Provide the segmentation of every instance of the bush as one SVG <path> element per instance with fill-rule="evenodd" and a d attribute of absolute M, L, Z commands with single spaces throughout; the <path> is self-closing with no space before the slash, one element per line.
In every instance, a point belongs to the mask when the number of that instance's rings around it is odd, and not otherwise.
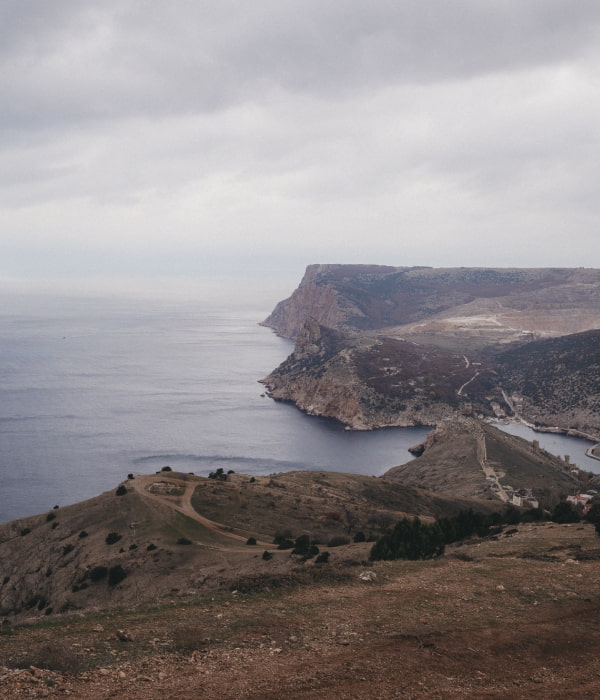
<path fill-rule="evenodd" d="M 117 496 L 122 496 L 127 494 L 127 488 L 123 485 L 121 484 L 117 489 L 115 493 L 116 493 Z"/>
<path fill-rule="evenodd" d="M 88 537 L 88 535 L 87 531 L 83 530 L 79 533 L 79 538 L 83 538 Z"/>
<path fill-rule="evenodd" d="M 105 566 L 95 566 L 88 572 L 87 576 L 94 582 L 100 581 L 107 576 L 108 572 L 108 568 Z"/>
<path fill-rule="evenodd" d="M 265 550 L 262 555 L 262 559 L 266 561 L 270 560 L 273 556 L 274 555 L 270 552 Z"/>
<path fill-rule="evenodd" d="M 47 522 L 54 520 L 56 518 L 56 514 L 52 511 L 47 514 L 46 519 Z"/>
<path fill-rule="evenodd" d="M 127 573 L 121 565 L 117 564 L 109 569 L 108 574 L 108 583 L 110 586 L 114 586 L 118 584 L 126 578 Z"/>
<path fill-rule="evenodd" d="M 68 554 L 74 550 L 74 545 L 70 543 L 63 547 L 63 556 Z"/>
<path fill-rule="evenodd" d="M 177 544 L 180 545 L 191 545 L 192 543 L 192 541 L 185 537 L 181 537 L 177 540 Z"/>
<path fill-rule="evenodd" d="M 133 480 L 134 478 L 134 477 L 133 473 L 129 473 L 127 476 L 128 480 Z"/>
<path fill-rule="evenodd" d="M 256 545 L 257 543 L 257 542 L 256 538 L 252 537 L 252 536 L 248 538 L 246 542 L 246 545 Z"/>
<path fill-rule="evenodd" d="M 115 532 L 111 532 L 106 536 L 105 541 L 107 545 L 111 545 L 114 544 L 119 541 L 122 537 L 121 535 Z"/>
<path fill-rule="evenodd" d="M 151 543 L 147 546 L 147 551 L 152 551 L 157 549 L 157 547 L 155 544 Z"/>
<path fill-rule="evenodd" d="M 171 472 L 172 470 L 172 469 L 169 465 L 162 467 L 160 471 L 163 472 Z"/>
<path fill-rule="evenodd" d="M 331 552 L 325 551 L 318 555 L 315 561 L 316 564 L 325 563 L 327 563 L 329 559 L 330 553 Z"/>
<path fill-rule="evenodd" d="M 292 554 L 301 555 L 306 555 L 309 551 L 311 544 L 310 536 L 308 534 L 304 534 L 296 538 L 293 549 Z"/>
<path fill-rule="evenodd" d="M 218 469 L 214 472 L 210 472 L 207 478 L 222 481 L 227 481 L 228 477 L 229 476 L 225 473 L 223 468 L 216 468 Z"/>
<path fill-rule="evenodd" d="M 576 523 L 580 521 L 580 517 L 577 511 L 573 508 L 571 504 L 565 501 L 562 501 L 556 505 L 552 513 L 551 520 L 556 523 L 560 524 L 571 523 Z"/>
<path fill-rule="evenodd" d="M 25 527 L 20 531 L 20 535 L 23 536 L 24 536 L 30 533 L 31 531 L 31 529 L 27 527 Z"/>
<path fill-rule="evenodd" d="M 359 531 L 354 536 L 353 541 L 356 543 L 366 542 L 366 537 L 364 533 L 365 532 Z"/>

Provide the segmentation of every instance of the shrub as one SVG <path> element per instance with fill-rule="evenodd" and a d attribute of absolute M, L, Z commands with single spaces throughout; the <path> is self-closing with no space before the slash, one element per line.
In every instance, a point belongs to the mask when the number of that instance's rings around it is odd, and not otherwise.
<path fill-rule="evenodd" d="M 294 548 L 291 554 L 303 555 L 307 554 L 309 551 L 311 543 L 310 537 L 307 533 L 299 536 L 296 540 L 294 544 Z"/>
<path fill-rule="evenodd" d="M 556 523 L 560 524 L 571 523 L 576 523 L 580 521 L 580 516 L 570 503 L 563 501 L 556 505 L 552 513 L 551 520 Z"/>
<path fill-rule="evenodd" d="M 318 555 L 315 561 L 316 564 L 325 563 L 327 563 L 329 559 L 330 553 L 331 552 L 325 551 Z"/>
<path fill-rule="evenodd" d="M 87 531 L 83 530 L 79 533 L 79 538 L 83 538 L 88 537 L 88 535 Z"/>
<path fill-rule="evenodd" d="M 122 537 L 121 535 L 115 532 L 111 532 L 106 536 L 105 541 L 107 545 L 111 545 L 114 544 L 119 541 Z"/>
<path fill-rule="evenodd" d="M 247 545 L 256 545 L 257 543 L 257 542 L 256 538 L 252 537 L 252 536 L 248 538 L 246 542 Z"/>
<path fill-rule="evenodd" d="M 63 547 L 63 556 L 68 554 L 74 550 L 74 545 L 70 543 Z"/>
<path fill-rule="evenodd" d="M 93 582 L 97 582 L 107 576 L 108 572 L 108 568 L 105 566 L 95 566 L 89 571 L 87 575 Z"/>
<path fill-rule="evenodd" d="M 54 520 L 56 517 L 56 513 L 55 513 L 52 511 L 47 514 L 46 519 L 47 522 Z"/>
<path fill-rule="evenodd" d="M 256 482 L 256 478 L 253 476 L 252 476 L 249 481 L 249 483 L 254 483 Z"/>
<path fill-rule="evenodd" d="M 169 465 L 162 467 L 160 471 L 163 472 L 171 472 L 172 470 L 172 469 Z"/>
<path fill-rule="evenodd" d="M 129 546 L 129 550 L 136 550 L 137 548 L 137 544 L 134 543 Z"/>
<path fill-rule="evenodd" d="M 594 503 L 588 512 L 583 518 L 588 522 L 594 524 L 600 522 L 600 503 Z"/>
<path fill-rule="evenodd" d="M 114 586 L 118 584 L 126 578 L 127 573 L 121 565 L 117 564 L 109 569 L 108 576 L 108 583 L 110 586 Z"/>
<path fill-rule="evenodd" d="M 364 533 L 365 532 L 359 531 L 354 536 L 353 541 L 356 543 L 366 542 L 366 537 Z"/>
<path fill-rule="evenodd" d="M 60 524 L 56 521 L 54 521 L 51 526 L 52 531 L 53 530 L 56 529 L 59 525 Z"/>
<path fill-rule="evenodd" d="M 152 551 L 157 549 L 157 547 L 155 544 L 151 543 L 147 546 L 147 551 Z"/>
<path fill-rule="evenodd" d="M 185 537 L 181 537 L 177 540 L 177 544 L 180 545 L 191 545 L 192 543 L 192 541 Z"/>
<path fill-rule="evenodd" d="M 25 527 L 20 531 L 20 535 L 23 536 L 24 536 L 30 533 L 31 531 L 31 529 L 27 527 Z"/>
<path fill-rule="evenodd" d="M 266 561 L 270 560 L 273 556 L 274 555 L 270 552 L 265 550 L 262 555 L 262 559 Z"/>
<path fill-rule="evenodd" d="M 134 478 L 134 477 L 133 473 L 129 473 L 127 476 L 127 477 L 129 480 L 133 480 Z"/>
<path fill-rule="evenodd" d="M 216 468 L 218 469 L 214 472 L 210 472 L 208 476 L 209 479 L 212 479 L 222 481 L 227 481 L 228 475 L 225 473 L 223 468 Z"/>
<path fill-rule="evenodd" d="M 122 496 L 127 494 L 127 489 L 122 483 L 117 489 L 115 493 L 116 493 L 117 496 Z"/>

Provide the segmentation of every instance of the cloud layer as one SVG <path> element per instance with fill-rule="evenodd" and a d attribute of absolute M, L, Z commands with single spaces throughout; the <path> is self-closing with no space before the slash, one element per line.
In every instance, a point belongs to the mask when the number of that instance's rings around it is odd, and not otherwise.
<path fill-rule="evenodd" d="M 445 265 L 598 265 L 598 202 L 594 191 L 600 167 L 597 126 L 600 121 L 600 4 L 586 0 L 454 1 L 258 0 L 252 3 L 179 0 L 172 3 L 143 3 L 136 0 L 5 0 L 0 7 L 0 227 L 0 275 L 72 274 L 205 274 L 252 265 L 264 270 L 300 270 L 306 263 L 331 261 Z"/>

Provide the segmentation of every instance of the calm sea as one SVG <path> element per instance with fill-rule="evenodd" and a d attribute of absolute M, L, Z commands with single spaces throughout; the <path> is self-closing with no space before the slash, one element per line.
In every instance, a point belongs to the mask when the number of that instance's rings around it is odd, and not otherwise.
<path fill-rule="evenodd" d="M 239 302 L 211 300 L 159 301 L 3 294 L 0 321 L 0 521 L 14 519 L 91 497 L 117 486 L 130 472 L 149 473 L 168 465 L 177 470 L 204 475 L 219 467 L 254 475 L 301 469 L 324 469 L 377 475 L 411 458 L 407 448 L 425 438 L 426 428 L 359 433 L 347 432 L 331 421 L 307 417 L 292 406 L 271 401 L 258 381 L 292 352 L 292 344 L 256 323 L 267 316 L 277 299 L 259 307 L 246 298 Z"/>
<path fill-rule="evenodd" d="M 407 448 L 425 438 L 427 428 L 394 429 L 358 433 L 346 431 L 334 422 L 305 416 L 294 407 L 267 399 L 258 380 L 279 364 L 292 350 L 292 343 L 257 325 L 269 312 L 278 298 L 256 304 L 250 299 L 189 298 L 177 301 L 122 298 L 75 298 L 71 296 L 9 294 L 3 290 L 0 318 L 0 523 L 81 500 L 116 487 L 130 472 L 149 473 L 168 465 L 176 470 L 205 475 L 217 468 L 256 475 L 299 469 L 340 471 L 377 475 L 412 458 Z"/>

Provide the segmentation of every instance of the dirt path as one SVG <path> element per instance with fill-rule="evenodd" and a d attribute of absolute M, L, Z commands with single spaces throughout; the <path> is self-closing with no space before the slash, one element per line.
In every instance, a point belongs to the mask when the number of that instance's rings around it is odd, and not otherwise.
<path fill-rule="evenodd" d="M 133 487 L 136 492 L 144 497 L 160 501 L 164 505 L 197 522 L 213 532 L 231 539 L 241 544 L 246 544 L 247 538 L 229 531 L 225 525 L 206 518 L 196 511 L 192 504 L 192 498 L 197 482 L 180 479 L 175 476 L 159 475 L 144 475 L 138 476 L 128 482 L 129 486 Z M 159 484 L 171 484 L 177 488 L 183 489 L 183 493 L 172 494 L 159 492 L 151 490 L 153 486 Z M 266 546 L 267 543 L 257 542 Z"/>

